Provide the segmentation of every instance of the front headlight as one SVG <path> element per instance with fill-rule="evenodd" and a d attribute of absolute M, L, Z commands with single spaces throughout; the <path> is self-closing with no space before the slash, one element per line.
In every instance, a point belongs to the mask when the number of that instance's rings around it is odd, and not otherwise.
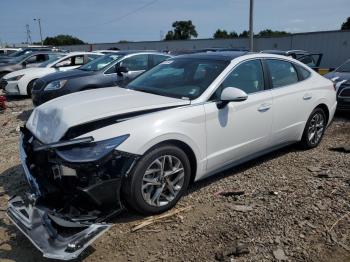
<path fill-rule="evenodd" d="M 67 80 L 59 80 L 51 82 L 44 88 L 44 91 L 56 90 L 62 88 L 66 84 Z"/>
<path fill-rule="evenodd" d="M 17 76 L 16 76 L 6 79 L 6 81 L 17 81 L 21 79 L 24 75 L 19 75 Z"/>
<path fill-rule="evenodd" d="M 125 135 L 97 142 L 86 143 L 78 145 L 73 145 L 62 148 L 56 149 L 56 152 L 59 157 L 68 162 L 75 163 L 89 162 L 93 162 L 103 158 L 113 151 L 113 150 L 127 139 L 130 135 Z"/>

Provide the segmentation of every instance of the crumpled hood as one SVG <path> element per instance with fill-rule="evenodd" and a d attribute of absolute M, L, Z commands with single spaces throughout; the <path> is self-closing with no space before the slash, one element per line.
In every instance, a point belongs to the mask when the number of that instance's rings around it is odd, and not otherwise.
<path fill-rule="evenodd" d="M 162 96 L 115 87 L 106 88 L 83 91 L 60 97 L 50 101 L 34 109 L 26 125 L 35 137 L 45 144 L 50 143 L 57 142 L 62 138 L 69 128 L 78 125 L 109 117 L 127 113 L 173 106 L 178 106 L 190 104 L 190 101 Z"/>

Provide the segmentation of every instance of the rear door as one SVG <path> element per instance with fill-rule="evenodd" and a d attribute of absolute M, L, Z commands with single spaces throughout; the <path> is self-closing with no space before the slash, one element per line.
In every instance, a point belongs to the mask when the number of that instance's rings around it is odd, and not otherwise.
<path fill-rule="evenodd" d="M 298 69 L 300 66 L 292 63 L 286 60 L 276 59 L 266 59 L 264 62 L 269 73 L 272 89 L 273 102 L 274 104 L 272 132 L 272 143 L 277 145 L 298 140 L 303 131 L 305 123 L 312 106 L 312 90 L 309 90 L 307 83 L 310 72 L 304 68 Z"/>

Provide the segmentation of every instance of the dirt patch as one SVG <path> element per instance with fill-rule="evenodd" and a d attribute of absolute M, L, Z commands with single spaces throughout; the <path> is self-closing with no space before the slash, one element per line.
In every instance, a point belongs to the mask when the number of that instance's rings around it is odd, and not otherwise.
<path fill-rule="evenodd" d="M 195 184 L 189 190 L 185 197 L 179 202 L 178 207 L 193 206 L 189 210 L 145 227 L 135 232 L 130 230 L 144 219 L 136 214 L 125 212 L 113 220 L 115 224 L 109 231 L 84 252 L 81 261 L 210 261 L 218 260 L 229 261 L 274 261 L 278 260 L 301 261 L 350 261 L 350 215 L 346 215 L 350 210 L 350 153 L 329 150 L 350 142 L 350 119 L 345 114 L 335 119 L 318 148 L 306 151 L 299 150 L 296 146 L 290 146 Z M 0 115 L 0 261 L 46 261 L 32 245 L 9 221 L 4 212 L 9 196 L 22 192 L 26 187 L 18 157 L 18 129 L 30 115 L 32 107 L 29 99 L 10 101 L 8 109 Z"/>

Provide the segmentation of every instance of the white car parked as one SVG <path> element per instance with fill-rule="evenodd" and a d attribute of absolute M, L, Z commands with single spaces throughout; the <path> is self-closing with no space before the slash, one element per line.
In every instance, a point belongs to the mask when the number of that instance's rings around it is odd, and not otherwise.
<path fill-rule="evenodd" d="M 34 82 L 38 79 L 51 73 L 59 71 L 66 71 L 77 68 L 86 63 L 99 57 L 104 55 L 99 53 L 83 52 L 72 52 L 67 54 L 57 54 L 54 58 L 47 61 L 43 63 L 38 67 L 34 68 L 28 68 L 12 72 L 4 76 L 2 80 L 2 85 L 6 94 L 11 95 L 31 95 L 31 91 L 33 87 Z"/>
<path fill-rule="evenodd" d="M 26 176 L 33 193 L 29 196 L 31 204 L 28 208 L 19 196 L 10 200 L 8 213 L 11 219 L 48 258 L 71 259 L 77 256 L 90 242 L 108 229 L 110 225 L 100 223 L 120 211 L 123 205 L 144 214 L 153 214 L 163 212 L 174 206 L 186 190 L 189 184 L 289 144 L 298 142 L 305 148 L 314 148 L 320 143 L 326 128 L 332 120 L 337 105 L 334 84 L 300 62 L 291 58 L 275 55 L 238 52 L 215 52 L 180 56 L 167 60 L 133 80 L 125 89 L 114 87 L 79 92 L 52 100 L 36 108 L 22 130 L 21 147 L 21 157 Z M 67 238 L 55 229 L 58 224 L 61 231 L 66 227 L 83 227 L 80 232 Z"/>

